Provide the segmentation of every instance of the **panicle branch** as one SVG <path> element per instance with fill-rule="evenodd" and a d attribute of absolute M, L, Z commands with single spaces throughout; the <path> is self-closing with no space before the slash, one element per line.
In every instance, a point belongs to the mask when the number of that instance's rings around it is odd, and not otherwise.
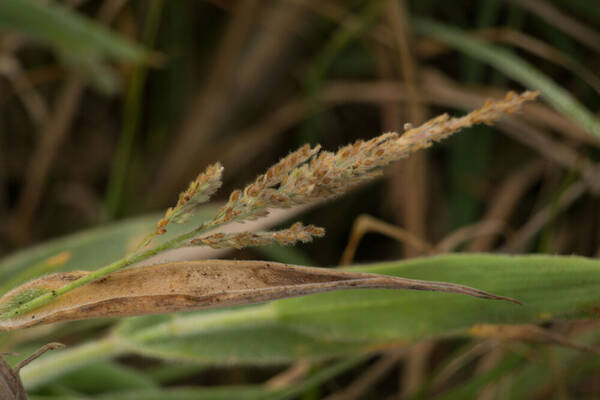
<path fill-rule="evenodd" d="M 386 133 L 367 141 L 360 140 L 341 148 L 336 152 L 321 151 L 319 146 L 312 148 L 307 145 L 287 156 L 248 186 L 242 191 L 237 190 L 232 193 L 228 201 L 208 225 L 215 226 L 234 221 L 252 220 L 267 215 L 269 208 L 284 208 L 335 197 L 380 175 L 382 168 L 393 162 L 406 157 L 416 151 L 430 147 L 435 142 L 446 138 L 459 130 L 481 123 L 491 124 L 504 115 L 518 111 L 523 102 L 534 99 L 539 92 L 526 91 L 519 95 L 510 91 L 502 101 L 489 101 L 481 108 L 459 118 L 451 118 L 446 114 L 441 115 L 418 127 L 409 129 L 400 136 L 396 133 Z"/>
<path fill-rule="evenodd" d="M 179 195 L 177 204 L 173 207 L 168 208 L 163 218 L 157 223 L 155 234 L 159 235 L 166 232 L 166 227 L 170 222 L 179 223 L 185 223 L 194 213 L 199 205 L 207 201 L 222 185 L 222 176 L 223 166 L 218 162 L 207 167 L 205 171 L 199 174 L 195 180 L 191 181 L 187 189 Z"/>
<path fill-rule="evenodd" d="M 219 233 L 214 234 L 204 237 L 193 239 L 189 242 L 189 245 L 205 245 L 216 249 L 233 247 L 239 249 L 246 247 L 251 247 L 262 246 L 277 243 L 283 245 L 290 245 L 299 242 L 307 243 L 312 241 L 314 237 L 323 237 L 326 231 L 322 228 L 311 225 L 305 226 L 301 223 L 297 222 L 287 229 L 277 231 L 263 232 L 241 232 L 229 234 Z"/>

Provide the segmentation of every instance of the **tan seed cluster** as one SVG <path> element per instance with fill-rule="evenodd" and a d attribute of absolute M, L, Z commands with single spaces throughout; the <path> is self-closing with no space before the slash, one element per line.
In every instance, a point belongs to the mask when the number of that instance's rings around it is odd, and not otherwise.
<path fill-rule="evenodd" d="M 301 223 L 297 222 L 289 228 L 277 231 L 269 232 L 242 232 L 229 234 L 219 233 L 214 234 L 201 238 L 197 238 L 190 241 L 188 245 L 206 245 L 215 248 L 226 248 L 233 247 L 239 249 L 246 247 L 251 247 L 262 246 L 277 243 L 283 245 L 290 245 L 299 242 L 311 242 L 314 237 L 323 237 L 326 231 L 322 228 L 311 225 L 305 226 Z"/>
<path fill-rule="evenodd" d="M 410 129 L 404 133 L 401 139 L 405 148 L 409 153 L 429 147 L 435 142 L 440 141 L 446 138 L 456 132 L 474 125 L 481 124 L 491 125 L 503 116 L 517 112 L 525 101 L 529 101 L 534 99 L 539 95 L 539 91 L 526 91 L 520 94 L 513 92 L 508 92 L 504 99 L 499 101 L 488 100 L 482 108 L 473 111 L 465 116 L 458 118 L 451 118 L 446 114 L 441 115 L 416 128 Z"/>
<path fill-rule="evenodd" d="M 363 183 L 381 174 L 382 168 L 393 162 L 406 157 L 416 151 L 427 148 L 437 141 L 444 139 L 462 129 L 481 123 L 490 124 L 504 115 L 516 112 L 524 102 L 536 98 L 539 92 L 526 91 L 519 95 L 511 92 L 501 101 L 489 101 L 481 108 L 459 118 L 451 118 L 446 114 L 437 117 L 418 127 L 409 129 L 401 136 L 395 133 L 386 133 L 367 141 L 359 141 L 341 148 L 335 153 L 320 150 L 319 146 L 312 148 L 307 145 L 287 156 L 242 191 L 234 191 L 226 204 L 211 223 L 217 225 L 233 221 L 252 220 L 266 215 L 269 208 L 284 208 L 338 196 Z"/>
<path fill-rule="evenodd" d="M 156 234 L 162 234 L 166 232 L 166 227 L 170 222 L 179 223 L 184 223 L 192 216 L 198 206 L 206 201 L 223 185 L 221 180 L 223 168 L 220 163 L 216 163 L 206 168 L 204 172 L 199 174 L 195 180 L 191 181 L 187 189 L 179 195 L 177 204 L 167 210 L 164 217 L 157 223 L 156 230 Z"/>

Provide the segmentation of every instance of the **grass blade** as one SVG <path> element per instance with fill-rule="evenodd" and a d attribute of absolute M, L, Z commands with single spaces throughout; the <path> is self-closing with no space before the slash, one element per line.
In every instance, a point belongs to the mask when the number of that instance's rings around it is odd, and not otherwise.
<path fill-rule="evenodd" d="M 534 324 L 556 319 L 588 318 L 600 300 L 600 261 L 578 257 L 552 256 L 514 256 L 457 254 L 355 267 L 350 270 L 420 279 L 436 279 L 474 286 L 520 299 L 525 305 L 519 306 L 505 302 L 491 302 L 455 294 L 427 292 L 379 290 L 357 290 L 327 293 L 292 299 L 281 300 L 262 305 L 216 311 L 150 316 L 127 319 L 120 323 L 109 338 L 50 354 L 23 369 L 21 375 L 26 387 L 38 386 L 61 374 L 102 357 L 108 358 L 127 353 L 132 353 L 165 359 L 218 365 L 231 364 L 273 364 L 307 358 L 317 359 L 365 351 L 442 336 L 469 336 L 470 327 L 477 324 Z"/>
<path fill-rule="evenodd" d="M 434 38 L 492 66 L 527 87 L 541 91 L 542 95 L 548 103 L 573 121 L 579 124 L 592 135 L 600 138 L 600 121 L 586 108 L 580 103 L 565 89 L 554 82 L 538 70 L 517 56 L 500 47 L 484 43 L 476 40 L 458 29 L 433 21 L 425 19 L 415 19 L 412 26 L 417 33 Z"/>
<path fill-rule="evenodd" d="M 192 262 L 178 262 L 126 269 L 71 291 L 45 307 L 0 320 L 0 330 L 13 330 L 47 323 L 95 318 L 141 315 L 212 308 L 255 303 L 278 299 L 339 290 L 364 288 L 419 290 L 458 293 L 487 299 L 517 301 L 461 285 L 339 270 L 298 266 L 261 261 L 201 260 Z M 48 275 L 15 288 L 0 299 L 0 309 L 7 313 L 35 297 L 45 293 L 57 293 L 65 282 L 73 282 L 93 273 L 85 271 Z"/>
<path fill-rule="evenodd" d="M 115 60 L 130 62 L 140 62 L 147 58 L 148 54 L 142 47 L 119 36 L 93 21 L 54 3 L 44 3 L 33 0 L 3 0 L 0 4 L 0 27 L 15 30 L 45 43 L 50 44 L 65 53 L 76 54 L 83 58 L 100 58 L 105 57 Z"/>

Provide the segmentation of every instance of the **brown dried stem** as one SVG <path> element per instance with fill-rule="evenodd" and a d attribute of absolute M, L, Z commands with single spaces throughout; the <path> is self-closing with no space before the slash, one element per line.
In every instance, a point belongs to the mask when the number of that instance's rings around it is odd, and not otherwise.
<path fill-rule="evenodd" d="M 396 220 L 404 225 L 408 231 L 422 238 L 427 238 L 426 221 L 428 197 L 428 178 L 428 157 L 426 153 L 419 153 L 414 156 L 397 164 L 393 167 L 391 175 L 390 198 L 391 204 L 399 204 L 401 207 L 393 207 L 392 210 L 396 210 Z M 387 20 L 393 39 L 393 44 L 389 52 L 390 66 L 396 66 L 395 74 L 403 79 L 408 97 L 406 106 L 405 119 L 415 125 L 424 122 L 427 111 L 422 102 L 421 94 L 417 88 L 418 76 L 418 60 L 414 57 L 410 44 L 413 40 L 410 30 L 410 18 L 407 14 L 405 1 L 389 1 L 387 7 Z M 399 103 L 387 103 L 385 114 L 388 125 L 395 119 L 399 118 Z M 406 257 L 413 257 L 419 254 L 412 247 L 404 247 L 404 253 Z M 394 70 L 389 72 L 394 77 Z"/>

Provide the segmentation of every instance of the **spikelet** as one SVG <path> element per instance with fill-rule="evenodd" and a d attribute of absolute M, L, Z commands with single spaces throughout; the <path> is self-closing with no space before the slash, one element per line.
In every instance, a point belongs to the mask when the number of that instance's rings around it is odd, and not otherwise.
<path fill-rule="evenodd" d="M 204 172 L 199 174 L 195 180 L 191 181 L 187 189 L 179 195 L 177 204 L 167 210 L 163 218 L 157 223 L 155 234 L 162 234 L 166 232 L 166 227 L 170 222 L 179 223 L 185 223 L 192 217 L 199 205 L 207 201 L 222 185 L 221 181 L 223 168 L 220 163 L 216 163 L 206 168 Z"/>
<path fill-rule="evenodd" d="M 338 196 L 380 175 L 382 168 L 393 162 L 409 156 L 413 152 L 430 147 L 435 142 L 444 139 L 460 130 L 481 123 L 489 125 L 504 115 L 518 111 L 523 102 L 534 99 L 539 92 L 526 91 L 519 95 L 510 91 L 502 101 L 487 101 L 483 107 L 459 118 L 451 118 L 446 114 L 441 115 L 418 127 L 406 126 L 407 130 L 400 136 L 394 132 L 384 134 L 367 141 L 359 141 L 341 148 L 335 153 L 324 151 L 319 152 L 320 147 L 311 148 L 307 145 L 284 158 L 242 191 L 237 190 L 232 193 L 227 203 L 212 221 L 215 226 L 233 221 L 251 220 L 267 215 L 269 208 L 285 208 Z"/>
<path fill-rule="evenodd" d="M 311 242 L 314 237 L 323 237 L 326 231 L 322 228 L 311 225 L 305 226 L 301 223 L 297 222 L 287 229 L 277 231 L 265 232 L 242 232 L 229 234 L 219 233 L 191 240 L 187 245 L 205 245 L 216 249 L 233 247 L 239 249 L 246 247 L 251 247 L 262 246 L 277 243 L 283 245 L 290 245 L 299 242 Z"/>

